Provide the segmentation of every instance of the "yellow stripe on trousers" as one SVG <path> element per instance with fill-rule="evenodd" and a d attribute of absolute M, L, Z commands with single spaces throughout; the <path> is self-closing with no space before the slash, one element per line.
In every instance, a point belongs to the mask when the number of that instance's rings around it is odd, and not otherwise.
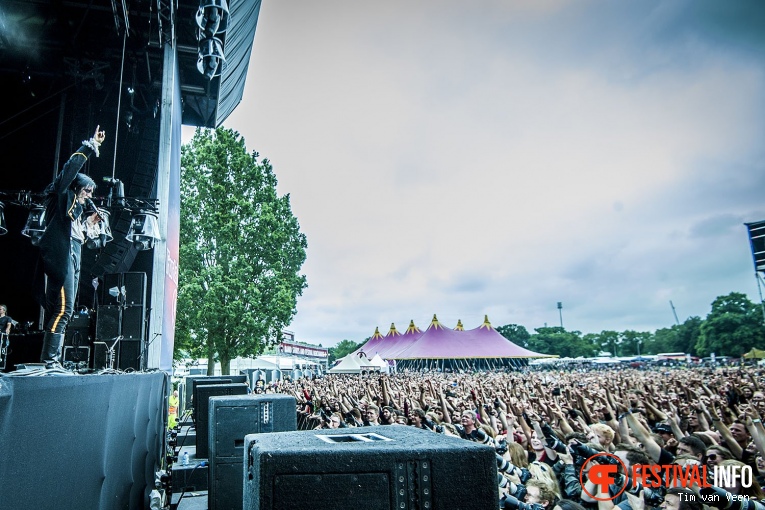
<path fill-rule="evenodd" d="M 58 314 L 55 318 L 53 325 L 50 332 L 56 332 L 56 329 L 59 322 L 64 315 L 65 314 L 66 302 L 64 287 L 62 286 L 60 290 L 61 297 L 60 295 L 61 306 L 60 310 Z"/>

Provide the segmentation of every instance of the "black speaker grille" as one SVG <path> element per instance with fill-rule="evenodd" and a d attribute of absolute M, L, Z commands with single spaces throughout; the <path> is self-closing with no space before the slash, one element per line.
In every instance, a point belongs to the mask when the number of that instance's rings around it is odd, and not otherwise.
<path fill-rule="evenodd" d="M 96 328 L 96 340 L 109 340 L 119 336 L 121 333 L 121 307 L 117 306 L 100 306 L 97 311 Z"/>
<path fill-rule="evenodd" d="M 121 333 L 126 340 L 140 340 L 144 339 L 145 325 L 145 307 L 142 305 L 129 305 L 124 308 L 122 312 L 122 328 Z"/>
<path fill-rule="evenodd" d="M 141 368 L 141 350 L 142 342 L 140 341 L 123 339 L 119 343 L 120 347 L 119 358 L 119 369 L 124 371 L 131 370 L 139 371 Z"/>
<path fill-rule="evenodd" d="M 123 273 L 123 284 L 125 288 L 125 304 L 130 305 L 144 305 L 146 301 L 146 283 L 147 277 L 146 273 L 140 272 L 130 272 L 126 273 Z"/>
<path fill-rule="evenodd" d="M 223 384 L 195 385 L 194 393 L 195 409 L 194 411 L 197 436 L 197 457 L 207 459 L 209 451 L 209 398 L 215 396 L 225 396 L 246 394 L 248 389 L 248 385 L 240 383 L 236 384 Z"/>

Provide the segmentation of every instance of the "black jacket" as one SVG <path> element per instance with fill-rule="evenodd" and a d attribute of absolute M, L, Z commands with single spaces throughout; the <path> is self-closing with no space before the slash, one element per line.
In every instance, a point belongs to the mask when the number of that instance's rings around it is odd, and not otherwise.
<path fill-rule="evenodd" d="M 72 222 L 78 219 L 83 209 L 76 199 L 76 194 L 71 185 L 80 170 L 88 159 L 94 154 L 94 149 L 84 145 L 71 156 L 53 182 L 51 187 L 47 189 L 49 193 L 45 203 L 46 209 L 45 218 L 46 228 L 39 245 L 45 273 L 54 285 L 62 285 L 66 277 L 69 269 L 70 245 Z"/>

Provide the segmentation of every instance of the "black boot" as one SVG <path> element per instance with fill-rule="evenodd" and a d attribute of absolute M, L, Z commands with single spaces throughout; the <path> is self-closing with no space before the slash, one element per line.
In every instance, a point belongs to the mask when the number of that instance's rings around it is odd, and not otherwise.
<path fill-rule="evenodd" d="M 45 332 L 44 335 L 43 344 L 40 361 L 47 364 L 58 363 L 60 362 L 60 352 L 64 337 L 64 333 L 55 333 Z"/>

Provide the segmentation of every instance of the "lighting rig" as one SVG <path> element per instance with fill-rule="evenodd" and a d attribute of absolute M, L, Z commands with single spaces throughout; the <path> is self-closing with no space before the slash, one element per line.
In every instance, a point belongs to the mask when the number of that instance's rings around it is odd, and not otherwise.
<path fill-rule="evenodd" d="M 159 200 L 153 198 L 133 197 L 124 197 L 124 185 L 120 180 L 106 177 L 105 180 L 110 190 L 106 197 L 92 197 L 92 205 L 86 205 L 85 214 L 97 212 L 101 220 L 98 224 L 98 233 L 87 240 L 85 246 L 90 249 L 103 249 L 113 238 L 110 221 L 113 212 L 128 211 L 131 215 L 131 223 L 125 238 L 129 242 L 139 251 L 150 250 L 160 238 L 158 223 Z M 29 213 L 21 234 L 29 238 L 32 245 L 38 246 L 46 227 L 45 194 L 26 191 L 8 191 L 0 190 L 0 236 L 8 233 L 4 212 L 6 204 L 28 209 Z"/>
<path fill-rule="evenodd" d="M 226 0 L 201 0 L 196 16 L 196 20 L 198 27 L 198 51 L 197 70 L 209 80 L 221 74 L 225 57 L 223 49 L 224 44 L 221 38 L 227 28 L 229 10 Z"/>

